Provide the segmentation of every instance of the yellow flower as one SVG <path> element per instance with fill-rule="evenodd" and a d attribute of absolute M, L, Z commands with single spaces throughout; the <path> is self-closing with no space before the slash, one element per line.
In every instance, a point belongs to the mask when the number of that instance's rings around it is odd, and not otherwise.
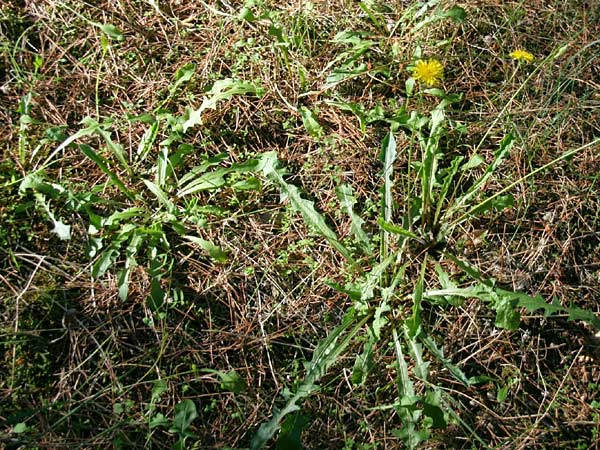
<path fill-rule="evenodd" d="M 413 77 L 417 80 L 422 82 L 429 86 L 433 86 L 434 85 L 443 78 L 443 65 L 438 61 L 434 59 L 427 60 L 421 60 L 417 61 L 413 70 Z"/>
<path fill-rule="evenodd" d="M 518 61 L 522 61 L 531 62 L 534 60 L 534 55 L 529 52 L 524 50 L 518 49 L 515 50 L 509 54 L 514 60 Z"/>

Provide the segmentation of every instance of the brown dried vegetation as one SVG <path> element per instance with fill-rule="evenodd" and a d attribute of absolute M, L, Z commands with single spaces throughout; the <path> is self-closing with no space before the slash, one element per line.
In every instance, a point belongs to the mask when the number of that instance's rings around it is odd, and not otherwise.
<path fill-rule="evenodd" d="M 229 253 L 228 262 L 218 265 L 184 241 L 176 241 L 172 285 L 180 289 L 185 299 L 152 325 L 146 300 L 151 282 L 141 266 L 133 272 L 128 302 L 119 300 L 115 272 L 95 281 L 90 276 L 85 217 L 70 216 L 72 240 L 60 241 L 30 195 L 18 193 L 19 180 L 35 169 L 58 145 L 37 145 L 51 126 L 70 136 L 85 116 L 114 119 L 115 140 L 134 153 L 145 127 L 124 118 L 151 112 L 167 98 L 177 70 L 188 62 L 197 65 L 194 77 L 161 107 L 176 114 L 200 105 L 203 93 L 217 80 L 229 77 L 258 82 L 266 92 L 261 98 L 238 96 L 220 104 L 187 139 L 197 150 L 186 164 L 192 168 L 200 156 L 228 152 L 233 162 L 274 150 L 290 171 L 289 181 L 302 189 L 344 237 L 350 225 L 337 209 L 335 187 L 341 182 L 351 182 L 361 206 L 371 207 L 378 202 L 381 167 L 377 158 L 387 125 L 374 121 L 364 134 L 356 117 L 326 103 L 337 95 L 370 108 L 402 96 L 410 55 L 416 43 L 445 62 L 447 91 L 464 93 L 463 101 L 448 113 L 451 119 L 467 124 L 469 134 L 456 136 L 455 151 L 469 154 L 514 95 L 479 152 L 489 159 L 506 132 L 518 134 L 519 143 L 486 189 L 493 192 L 570 150 L 600 136 L 600 7 L 594 1 L 466 2 L 467 22 L 423 29 L 418 37 L 395 35 L 406 61 L 376 53 L 367 64 L 395 66 L 389 77 L 362 76 L 325 90 L 326 67 L 341 50 L 331 42 L 336 33 L 347 29 L 374 33 L 372 39 L 389 39 L 374 27 L 357 2 L 299 2 L 256 2 L 261 12 L 271 11 L 290 41 L 287 51 L 279 49 L 266 19 L 247 22 L 237 18 L 243 2 L 9 0 L 0 6 L 0 179 L 0 306 L 0 442 L 8 448 L 170 448 L 177 439 L 163 427 L 149 428 L 149 405 L 169 419 L 181 399 L 194 400 L 200 417 L 193 422 L 189 448 L 247 447 L 253 432 L 278 404 L 282 391 L 303 376 L 302 363 L 350 305 L 348 298 L 325 285 L 326 280 L 343 283 L 347 276 L 342 258 L 321 239 L 310 234 L 300 217 L 281 204 L 275 188 L 242 194 L 226 191 L 204 197 L 229 212 L 214 215 L 204 235 Z M 591 328 L 561 317 L 526 316 L 517 332 L 495 329 L 491 312 L 475 299 L 455 308 L 427 310 L 426 325 L 444 346 L 446 356 L 470 375 L 489 380 L 467 389 L 438 367 L 432 367 L 432 379 L 454 397 L 453 407 L 461 420 L 430 440 L 425 448 L 600 448 L 600 345 Z M 464 226 L 462 237 L 448 243 L 500 285 L 600 312 L 600 149 L 596 144 L 517 186 L 515 207 Z M 322 382 L 322 390 L 302 405 L 311 422 L 302 438 L 308 448 L 400 448 L 391 431 L 403 425 L 391 409 L 376 409 L 395 400 L 394 352 L 383 349 L 366 386 L 357 389 L 349 381 L 353 351 Z M 82 192 L 102 187 L 106 176 L 74 147 L 67 147 L 46 170 L 49 177 Z M 529 69 L 517 71 L 507 56 L 511 48 L 524 47 L 541 59 L 568 42 L 568 50 L 516 94 Z M 327 138 L 310 137 L 298 112 L 300 105 L 316 111 Z M 217 371 L 237 371 L 248 387 L 239 394 L 223 391 Z M 126 38 L 102 48 L 103 32 L 89 21 L 118 26 Z M 20 133 L 19 101 L 27 94 L 33 96 L 26 139 Z M 378 5 L 391 22 L 397 21 L 409 2 L 396 1 Z M 152 403 L 153 382 L 166 379 L 168 389 Z M 31 427 L 28 433 L 10 434 L 19 421 Z M 118 201 L 127 200 L 113 187 L 103 192 Z M 399 135 L 399 153 L 414 151 Z M 498 402 L 497 392 L 507 386 L 507 398 Z M 424 102 L 413 106 L 427 112 L 432 105 Z M 399 155 L 398 174 L 408 163 Z M 434 44 L 451 37 L 449 44 L 438 48 Z M 18 157 L 23 144 L 27 157 Z"/>

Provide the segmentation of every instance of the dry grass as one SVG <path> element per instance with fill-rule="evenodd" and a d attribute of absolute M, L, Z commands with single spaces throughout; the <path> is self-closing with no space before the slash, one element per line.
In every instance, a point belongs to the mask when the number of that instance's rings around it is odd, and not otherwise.
<path fill-rule="evenodd" d="M 37 148 L 49 127 L 59 127 L 68 136 L 79 130 L 82 117 L 114 118 L 115 140 L 134 153 L 146 126 L 125 119 L 160 107 L 175 114 L 200 105 L 203 93 L 218 79 L 230 77 L 258 82 L 265 90 L 263 97 L 235 97 L 219 105 L 187 139 L 196 149 L 186 164 L 192 168 L 202 156 L 228 152 L 236 162 L 274 149 L 291 172 L 288 181 L 300 187 L 344 237 L 351 226 L 337 208 L 335 187 L 344 181 L 352 184 L 361 207 L 375 208 L 378 201 L 381 168 L 377 156 L 388 125 L 374 121 L 364 134 L 356 117 L 326 102 L 337 96 L 370 108 L 393 99 L 401 102 L 408 59 L 417 43 L 446 64 L 445 89 L 465 96 L 447 115 L 468 125 L 468 134 L 454 136 L 457 151 L 470 154 L 488 132 L 479 151 L 488 160 L 507 131 L 520 138 L 509 159 L 486 189 L 491 192 L 599 136 L 600 7 L 593 2 L 467 2 L 467 22 L 431 26 L 417 35 L 396 35 L 404 60 L 378 50 L 363 58 L 369 65 L 389 68 L 389 77 L 374 73 L 325 90 L 326 66 L 343 48 L 331 42 L 338 30 L 370 31 L 376 40 L 386 40 L 355 1 L 338 5 L 315 1 L 308 13 L 305 2 L 260 4 L 253 10 L 269 13 L 290 40 L 287 51 L 278 46 L 266 17 L 251 23 L 237 20 L 241 2 L 167 2 L 157 12 L 148 1 L 80 2 L 12 0 L 0 7 L 0 122 L 6 124 L 1 138 L 0 277 L 2 356 L 0 367 L 0 440 L 6 448 L 170 448 L 177 439 L 163 427 L 149 428 L 149 407 L 169 418 L 181 399 L 193 399 L 200 415 L 191 428 L 198 438 L 194 448 L 245 447 L 256 428 L 278 404 L 282 391 L 303 376 L 302 363 L 350 305 L 348 298 L 325 285 L 326 280 L 342 283 L 350 276 L 341 257 L 320 238 L 309 233 L 301 218 L 281 203 L 274 187 L 246 194 L 226 190 L 201 197 L 202 201 L 222 207 L 226 213 L 213 212 L 203 235 L 230 252 L 227 264 L 216 264 L 179 239 L 172 248 L 176 263 L 169 283 L 183 293 L 185 300 L 170 309 L 166 319 L 155 319 L 145 300 L 151 285 L 145 270 L 135 270 L 127 303 L 118 299 L 116 274 L 110 271 L 100 280 L 91 279 L 86 218 L 56 204 L 57 213 L 70 220 L 73 238 L 60 242 L 32 198 L 18 193 L 18 181 L 36 169 L 57 145 L 51 142 Z M 600 347 L 591 328 L 564 318 L 524 317 L 517 332 L 496 329 L 491 311 L 475 299 L 455 308 L 427 310 L 426 325 L 444 346 L 446 355 L 469 375 L 487 380 L 469 389 L 451 379 L 442 367 L 432 367 L 432 379 L 454 398 L 453 408 L 472 433 L 457 422 L 430 440 L 424 448 L 600 448 Z M 596 145 L 518 185 L 515 208 L 469 223 L 449 245 L 503 286 L 600 312 L 600 149 Z M 350 384 L 353 351 L 322 381 L 322 389 L 302 405 L 311 422 L 302 438 L 307 448 L 399 448 L 392 431 L 402 425 L 396 413 L 376 408 L 393 403 L 396 396 L 393 350 L 383 348 L 365 387 Z M 69 147 L 45 170 L 50 178 L 79 192 L 97 191 L 117 203 L 125 200 L 116 188 L 103 189 L 104 174 L 74 147 Z M 541 60 L 566 42 L 569 49 L 518 91 L 534 66 L 518 68 L 507 56 L 511 48 L 524 47 Z M 310 137 L 298 112 L 300 105 L 316 111 L 327 138 Z M 164 103 L 177 70 L 189 62 L 197 65 L 193 79 Z M 222 389 L 217 372 L 236 371 L 249 387 L 237 395 Z M 126 39 L 102 49 L 103 32 L 83 18 L 120 27 Z M 31 121 L 24 137 L 20 135 L 19 100 L 31 92 Z M 379 5 L 388 20 L 397 21 L 409 2 L 400 1 Z M 414 144 L 399 137 L 398 184 Z M 154 381 L 167 380 L 167 390 L 151 402 Z M 8 434 L 19 421 L 33 428 L 25 434 Z M 428 112 L 435 99 L 424 99 L 413 107 Z M 507 385 L 506 400 L 498 402 L 497 391 Z M 448 46 L 435 44 L 452 37 Z M 23 144 L 27 158 L 18 157 Z"/>

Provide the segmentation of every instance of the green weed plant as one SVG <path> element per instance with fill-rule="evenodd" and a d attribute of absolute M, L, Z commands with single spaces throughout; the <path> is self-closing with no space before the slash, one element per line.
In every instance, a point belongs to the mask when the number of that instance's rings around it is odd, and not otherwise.
<path fill-rule="evenodd" d="M 568 152 L 495 193 L 486 193 L 485 187 L 495 176 L 516 142 L 516 137 L 509 132 L 501 139 L 491 161 L 487 161 L 476 151 L 469 157 L 455 154 L 447 145 L 450 132 L 465 129 L 448 119 L 447 108 L 460 101 L 461 96 L 437 88 L 421 89 L 413 76 L 406 81 L 407 102 L 390 115 L 382 107 L 368 110 L 363 105 L 338 99 L 327 103 L 356 115 L 364 132 L 369 123 L 387 121 L 391 127 L 381 144 L 382 184 L 377 229 L 365 229 L 368 219 L 355 210 L 357 204 L 351 185 L 341 184 L 337 189 L 339 208 L 351 221 L 350 239 L 341 239 L 311 201 L 304 198 L 297 187 L 289 183 L 275 153 L 263 154 L 261 166 L 264 176 L 280 189 L 282 196 L 302 217 L 310 230 L 327 241 L 347 262 L 347 273 L 354 280 L 344 285 L 329 283 L 333 288 L 348 295 L 351 303 L 342 321 L 315 349 L 303 380 L 284 392 L 284 407 L 275 410 L 271 419 L 260 426 L 251 442 L 251 450 L 259 450 L 279 432 L 278 442 L 294 441 L 297 448 L 301 448 L 296 424 L 302 416 L 300 401 L 319 390 L 319 382 L 347 351 L 353 341 L 362 343 L 362 351 L 355 354 L 351 380 L 356 387 L 364 385 L 374 365 L 375 354 L 391 346 L 395 353 L 397 398 L 393 404 L 377 406 L 380 410 L 394 409 L 403 426 L 392 433 L 409 448 L 415 448 L 431 437 L 432 431 L 446 428 L 452 420 L 469 429 L 452 408 L 453 400 L 443 387 L 430 380 L 430 366 L 434 363 L 443 366 L 454 379 L 468 387 L 482 381 L 477 377 L 469 377 L 444 355 L 443 342 L 431 335 L 423 315 L 425 303 L 440 309 L 459 306 L 467 299 L 479 299 L 495 312 L 495 324 L 499 329 L 514 330 L 519 329 L 521 311 L 566 314 L 570 320 L 580 320 L 600 329 L 600 321 L 592 311 L 562 305 L 555 299 L 549 302 L 541 297 L 503 288 L 493 279 L 485 277 L 447 243 L 455 240 L 459 226 L 513 206 L 514 200 L 511 192 L 515 186 L 561 160 L 595 144 L 597 140 Z M 368 66 L 358 63 L 361 56 L 375 48 L 377 43 L 359 32 L 340 32 L 333 41 L 348 48 L 332 61 L 325 90 L 366 73 Z M 407 154 L 410 184 L 397 189 L 394 168 L 398 155 L 396 137 L 401 134 L 419 148 L 417 161 Z M 427 15 L 428 7 L 423 3 L 421 8 L 408 13 L 402 20 L 411 20 L 413 31 L 441 18 L 464 19 L 464 10 L 458 7 Z M 300 113 L 309 134 L 318 140 L 324 134 L 315 115 L 305 107 Z M 411 102 L 425 97 L 437 98 L 437 104 L 427 115 L 411 108 Z M 365 1 L 361 5 L 376 26 L 383 27 Z M 456 267 L 462 273 L 449 275 L 445 267 Z M 417 47 L 414 60 L 421 60 L 421 50 Z M 389 76 L 389 72 L 383 69 L 377 74 Z M 478 436 L 472 433 L 473 439 L 485 444 Z"/>

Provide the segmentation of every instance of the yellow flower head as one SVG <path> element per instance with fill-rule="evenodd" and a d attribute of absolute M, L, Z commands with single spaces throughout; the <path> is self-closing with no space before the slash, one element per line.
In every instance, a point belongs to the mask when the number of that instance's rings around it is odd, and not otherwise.
<path fill-rule="evenodd" d="M 413 70 L 413 77 L 417 80 L 422 82 L 429 86 L 433 86 L 434 85 L 443 78 L 443 72 L 444 68 L 442 64 L 438 61 L 434 59 L 427 60 L 421 60 L 417 61 Z"/>
<path fill-rule="evenodd" d="M 529 52 L 524 50 L 518 49 L 516 49 L 510 53 L 511 58 L 512 58 L 517 61 L 521 61 L 532 62 L 534 59 L 534 55 Z"/>

